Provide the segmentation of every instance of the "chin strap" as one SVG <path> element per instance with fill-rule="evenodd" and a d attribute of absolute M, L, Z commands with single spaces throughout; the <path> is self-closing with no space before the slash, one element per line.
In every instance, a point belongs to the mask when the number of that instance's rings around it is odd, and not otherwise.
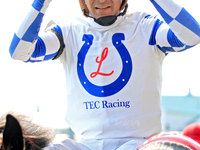
<path fill-rule="evenodd" d="M 117 19 L 118 16 L 124 16 L 126 14 L 128 6 L 128 4 L 126 4 L 126 5 L 123 12 L 119 13 L 117 16 L 113 16 L 115 15 L 101 17 L 97 19 L 93 17 L 88 15 L 85 13 L 85 9 L 83 9 L 83 12 L 85 16 L 95 19 L 93 20 L 100 25 L 104 26 L 108 26 L 113 24 Z"/>

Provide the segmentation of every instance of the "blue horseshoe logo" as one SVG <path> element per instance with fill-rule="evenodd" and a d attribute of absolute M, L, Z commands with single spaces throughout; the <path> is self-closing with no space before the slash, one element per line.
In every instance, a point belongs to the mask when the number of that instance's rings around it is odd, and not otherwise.
<path fill-rule="evenodd" d="M 88 35 L 84 34 L 82 40 L 83 41 L 85 41 L 79 53 L 78 54 L 77 71 L 79 79 L 82 85 L 87 92 L 94 96 L 101 97 L 105 97 L 113 95 L 120 91 L 128 82 L 131 76 L 132 72 L 132 61 L 130 55 L 128 51 L 121 41 L 126 39 L 123 33 L 117 33 L 113 35 L 112 40 L 113 44 L 117 50 L 122 60 L 122 65 L 123 63 L 122 70 L 122 71 L 118 78 L 112 83 L 104 86 L 97 86 L 90 82 L 86 76 L 84 69 L 84 64 L 85 58 L 89 50 L 93 43 L 93 39 L 94 39 L 92 35 Z"/>

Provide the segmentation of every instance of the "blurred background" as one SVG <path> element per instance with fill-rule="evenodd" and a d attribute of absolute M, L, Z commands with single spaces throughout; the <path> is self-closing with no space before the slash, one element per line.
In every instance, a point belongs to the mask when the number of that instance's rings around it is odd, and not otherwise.
<path fill-rule="evenodd" d="M 1 30 L 0 35 L 0 99 L 1 103 L 0 112 L 0 116 L 9 110 L 12 110 L 32 116 L 34 121 L 40 124 L 58 129 L 58 134 L 66 137 L 77 138 L 68 127 L 67 123 L 65 121 L 65 86 L 65 79 L 62 65 L 58 60 L 39 63 L 24 63 L 20 61 L 16 61 L 12 60 L 9 54 L 9 45 L 16 29 L 29 10 L 33 0 L 8 0 L 0 2 L 0 15 L 1 20 L 0 27 Z M 164 131 L 182 131 L 184 127 L 188 124 L 196 121 L 200 121 L 200 68 L 200 58 L 200 45 L 192 48 L 184 52 L 178 53 L 171 53 L 165 58 L 163 66 L 163 78 L 162 99 L 163 117 L 162 119 Z M 53 0 L 48 9 L 44 18 L 41 30 L 43 30 L 49 21 L 53 20 L 57 22 L 69 19 L 72 17 L 82 15 L 79 5 L 78 0 Z M 158 14 L 149 0 L 129 0 L 129 12 L 140 11 L 145 11 L 153 15 Z M 199 2 L 196 0 L 185 1 L 187 0 L 173 0 L 183 6 L 200 22 L 200 17 Z"/>

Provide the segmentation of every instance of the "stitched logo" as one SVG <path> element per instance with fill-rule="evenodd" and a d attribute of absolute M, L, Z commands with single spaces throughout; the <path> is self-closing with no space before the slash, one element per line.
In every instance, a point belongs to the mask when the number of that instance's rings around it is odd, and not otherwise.
<path fill-rule="evenodd" d="M 108 76 L 112 75 L 114 72 L 113 70 L 111 73 L 104 73 L 100 72 L 100 69 L 103 62 L 106 58 L 108 54 L 108 48 L 105 48 L 102 53 L 101 55 L 101 59 L 99 60 L 98 61 L 99 57 L 96 58 L 96 62 L 99 64 L 98 68 L 96 72 L 91 73 L 90 77 L 93 78 L 97 76 L 97 75 Z"/>
<path fill-rule="evenodd" d="M 77 71 L 79 79 L 82 85 L 87 92 L 94 96 L 101 97 L 105 97 L 110 96 L 115 94 L 125 87 L 125 86 L 128 82 L 131 76 L 132 72 L 132 63 L 130 55 L 128 51 L 122 42 L 122 40 L 125 40 L 125 37 L 123 33 L 117 33 L 112 36 L 112 42 L 119 54 L 121 58 L 122 62 L 122 69 L 121 73 L 117 79 L 113 82 L 107 85 L 101 86 L 96 85 L 89 81 L 85 73 L 84 68 L 84 64 L 86 56 L 89 50 L 93 43 L 93 39 L 94 39 L 93 35 L 89 34 L 88 35 L 84 34 L 82 40 L 85 42 L 82 47 L 78 54 Z M 103 73 L 100 71 L 102 63 L 106 58 L 108 54 L 108 48 L 105 48 L 102 53 L 100 58 L 98 57 L 97 57 L 95 62 L 99 64 L 96 72 L 92 72 L 90 75 L 91 78 L 95 78 L 98 75 L 106 76 L 110 76 L 115 72 L 112 69 L 110 73 Z"/>

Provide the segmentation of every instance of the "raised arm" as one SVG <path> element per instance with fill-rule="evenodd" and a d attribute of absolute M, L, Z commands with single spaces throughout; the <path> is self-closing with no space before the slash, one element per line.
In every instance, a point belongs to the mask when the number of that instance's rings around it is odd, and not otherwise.
<path fill-rule="evenodd" d="M 42 32 L 41 35 L 37 35 L 39 34 L 41 24 L 45 13 L 48 7 L 51 0 L 34 0 L 30 11 L 25 18 L 15 33 L 11 43 L 9 51 L 10 51 L 10 54 L 13 59 L 21 60 L 27 62 L 37 62 L 54 58 L 57 54 L 60 46 L 60 43 L 56 35 L 52 32 Z"/>
<path fill-rule="evenodd" d="M 182 7 L 175 3 L 174 1 L 170 0 L 150 0 L 157 10 L 161 15 L 167 24 L 161 23 L 156 23 L 154 27 L 155 31 L 154 32 L 156 33 L 154 38 L 156 39 L 150 44 L 157 44 L 159 48 L 160 49 L 165 53 L 177 51 L 182 51 L 195 45 L 199 43 L 200 41 L 200 26 L 198 22 Z"/>

